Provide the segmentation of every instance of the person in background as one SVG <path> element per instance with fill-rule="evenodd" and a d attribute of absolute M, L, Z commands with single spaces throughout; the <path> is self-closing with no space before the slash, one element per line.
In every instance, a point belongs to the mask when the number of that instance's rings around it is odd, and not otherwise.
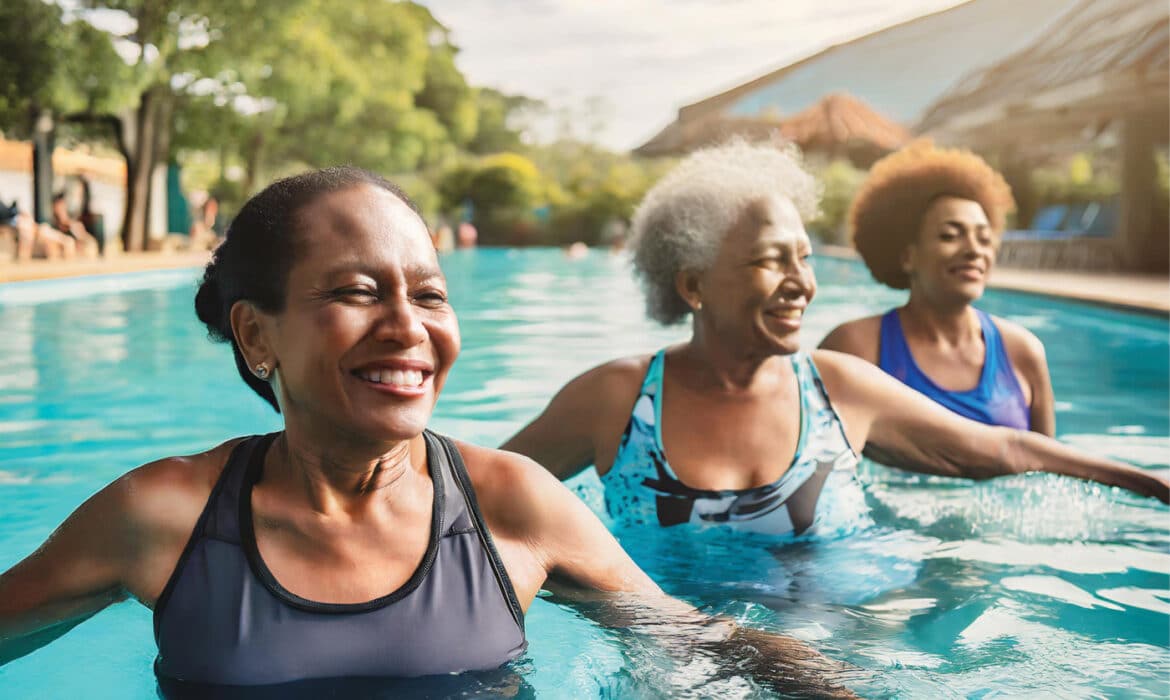
<path fill-rule="evenodd" d="M 215 248 L 219 241 L 219 237 L 216 229 L 219 206 L 218 199 L 210 192 L 203 191 L 194 193 L 191 198 L 194 205 L 194 213 L 191 220 L 188 246 L 193 250 L 210 250 Z"/>
<path fill-rule="evenodd" d="M 15 260 L 20 261 L 27 261 L 39 253 L 48 259 L 71 258 L 76 254 L 76 241 L 71 237 L 61 233 L 44 224 L 38 224 L 31 215 L 20 210 L 18 205 L 15 201 L 9 206 L 0 205 L 0 231 L 9 230 L 15 239 Z"/>
<path fill-rule="evenodd" d="M 476 227 L 471 223 L 467 221 L 463 221 L 458 225 L 456 235 L 456 246 L 459 248 L 472 248 L 477 245 L 478 233 Z"/>
<path fill-rule="evenodd" d="M 80 220 L 71 216 L 64 191 L 55 194 L 52 200 L 51 210 L 52 218 L 52 226 L 58 231 L 74 239 L 83 255 L 87 257 L 93 257 L 98 254 L 99 248 L 97 240 L 93 237 Z"/>
<path fill-rule="evenodd" d="M 1081 453 L 1042 435 L 979 423 L 950 412 L 859 358 L 830 350 L 801 351 L 800 329 L 817 289 L 804 222 L 816 215 L 819 189 L 794 150 L 737 142 L 692 153 L 649 191 L 634 215 L 632 248 L 634 268 L 642 283 L 648 316 L 663 325 L 689 322 L 691 338 L 652 354 L 616 359 L 585 372 L 559 390 L 541 414 L 501 446 L 531 458 L 563 481 L 593 464 L 603 485 L 606 509 L 618 527 L 700 525 L 734 537 L 743 530 L 781 538 L 846 531 L 869 518 L 856 469 L 862 450 L 904 470 L 976 480 L 1031 471 L 1045 471 L 1118 486 L 1167 502 L 1170 489 L 1165 477 L 1128 465 Z"/>
<path fill-rule="evenodd" d="M 571 260 L 577 260 L 587 257 L 589 253 L 589 248 L 584 242 L 576 241 L 571 244 L 564 249 L 565 257 Z"/>
<path fill-rule="evenodd" d="M 367 171 L 342 166 L 276 181 L 245 204 L 205 271 L 194 305 L 213 338 L 230 343 L 240 378 L 284 418 L 280 432 L 233 439 L 199 454 L 165 458 L 129 472 L 82 504 L 42 546 L 0 577 L 0 663 L 40 647 L 111 604 L 133 596 L 152 610 L 159 653 L 154 670 L 165 693 L 205 688 L 192 695 L 219 698 L 222 686 L 274 687 L 281 698 L 294 682 L 362 677 L 390 679 L 495 669 L 525 650 L 524 614 L 549 579 L 590 592 L 595 606 L 609 599 L 625 626 L 682 642 L 689 627 L 704 635 L 702 645 L 689 647 L 728 674 L 744 674 L 799 695 L 853 697 L 833 682 L 828 661 L 798 642 L 714 620 L 666 595 L 634 564 L 592 512 L 561 484 L 528 458 L 447 438 L 428 429 L 436 401 L 461 347 L 459 328 L 429 234 L 416 207 L 397 186 Z"/>
<path fill-rule="evenodd" d="M 438 253 L 443 254 L 448 253 L 455 249 L 455 236 L 449 224 L 444 221 L 437 226 L 432 233 L 432 241 L 435 248 Z"/>
<path fill-rule="evenodd" d="M 982 296 L 993 268 L 1008 213 L 1014 206 L 1010 188 L 1001 175 L 973 153 L 917 143 L 876 163 L 854 199 L 849 217 L 855 247 L 876 280 L 892 288 L 910 290 L 906 304 L 883 314 L 846 322 L 830 332 L 820 347 L 852 354 L 880 367 L 883 371 L 959 415 L 984 423 L 1055 435 L 1054 397 L 1043 345 L 1035 335 L 1017 324 L 990 315 L 973 306 Z"/>

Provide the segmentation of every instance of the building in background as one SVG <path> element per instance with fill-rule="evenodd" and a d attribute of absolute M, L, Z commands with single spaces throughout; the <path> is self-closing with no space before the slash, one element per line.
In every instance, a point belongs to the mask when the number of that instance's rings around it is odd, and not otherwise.
<path fill-rule="evenodd" d="M 1011 181 L 1021 208 L 1019 222 L 1030 222 L 1029 231 L 1005 242 L 1004 262 L 1026 266 L 1164 272 L 1170 269 L 1170 233 L 1167 221 L 1166 193 L 1159 190 L 1156 156 L 1159 151 L 1165 156 L 1170 132 L 1170 6 L 1163 0 L 1083 1 L 1037 39 L 1014 54 L 967 75 L 929 107 L 916 129 L 940 142 L 966 146 L 994 156 Z M 1103 155 L 1118 175 L 1118 193 L 1096 202 L 1038 203 L 1025 174 L 1050 159 L 1091 147 Z"/>
<path fill-rule="evenodd" d="M 1075 4 L 1075 0 L 972 0 L 952 8 L 930 14 L 833 46 L 753 80 L 678 110 L 678 118 L 635 152 L 645 155 L 676 154 L 732 134 L 758 139 L 782 128 L 786 120 L 813 108 L 832 93 L 842 93 L 879 117 L 906 128 L 918 122 L 924 111 L 960 77 L 977 68 L 998 61 L 1032 41 Z"/>
<path fill-rule="evenodd" d="M 644 155 L 677 155 L 737 134 L 754 141 L 778 134 L 800 145 L 813 159 L 846 159 L 862 169 L 916 135 L 977 151 L 1000 169 L 1011 183 L 1019 204 L 1015 229 L 1006 236 L 1002 262 L 1010 266 L 1092 270 L 1165 272 L 1170 269 L 1170 228 L 1164 172 L 1170 151 L 1170 6 L 1163 0 L 972 0 L 844 42 L 724 92 L 681 108 L 677 119 L 635 152 Z M 1041 169 L 1065 168 L 1078 156 L 1105 172 L 1113 186 L 1058 195 L 1038 191 L 1034 184 Z"/>

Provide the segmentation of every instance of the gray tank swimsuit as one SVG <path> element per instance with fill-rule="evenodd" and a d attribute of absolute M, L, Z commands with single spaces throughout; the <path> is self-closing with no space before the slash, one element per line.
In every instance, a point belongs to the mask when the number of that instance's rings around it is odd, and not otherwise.
<path fill-rule="evenodd" d="M 249 437 L 234 449 L 154 610 L 154 630 L 159 652 L 154 668 L 162 689 L 174 681 L 222 685 L 257 686 L 327 678 L 403 678 L 496 668 L 520 655 L 526 647 L 521 607 L 478 509 L 462 459 L 450 439 L 426 431 L 427 461 L 434 491 L 431 541 L 419 567 L 402 587 L 383 597 L 359 604 L 317 603 L 287 591 L 272 575 L 259 554 L 253 530 L 250 491 L 261 475 L 264 457 L 277 434 Z"/>

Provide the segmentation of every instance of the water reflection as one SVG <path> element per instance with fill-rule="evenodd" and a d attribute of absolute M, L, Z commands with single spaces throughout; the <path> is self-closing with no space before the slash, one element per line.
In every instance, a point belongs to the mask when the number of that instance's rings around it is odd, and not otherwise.
<path fill-rule="evenodd" d="M 866 463 L 862 471 L 876 527 L 821 541 L 783 544 L 617 532 L 634 557 L 671 591 L 712 612 L 806 640 L 881 677 L 860 683 L 867 697 L 1027 696 L 1046 691 L 1065 696 L 1120 695 L 1166 697 L 1169 687 L 1170 546 L 1165 508 L 1109 489 L 1041 474 L 978 483 L 914 476 Z M 241 384 L 226 346 L 209 343 L 191 308 L 196 271 L 128 284 L 105 280 L 89 291 L 81 281 L 0 291 L 0 569 L 29 551 L 79 502 L 129 467 L 160 457 L 205 448 L 234 435 L 272 430 L 280 419 Z M 649 352 L 687 337 L 685 327 L 663 329 L 645 321 L 640 292 L 623 257 L 593 254 L 569 264 L 559 251 L 459 251 L 442 259 L 465 343 L 436 411 L 434 428 L 483 444 L 497 445 L 542 409 L 555 390 L 583 370 L 619 356 Z M 1167 464 L 1170 388 L 1168 324 L 1161 320 L 993 291 L 981 306 L 1031 328 L 1046 343 L 1058 402 L 1058 431 L 1076 446 L 1160 467 Z M 652 646 L 633 646 L 562 607 L 538 600 L 527 617 L 531 652 L 518 673 L 539 697 L 655 697 L 655 679 L 674 672 L 672 661 Z M 149 612 L 127 604 L 106 613 L 34 656 L 0 669 L 0 685 L 12 696 L 154 697 Z M 838 323 L 900 304 L 905 294 L 876 287 L 860 264 L 818 258 L 820 290 L 805 323 L 804 342 L 809 348 Z M 600 486 L 588 472 L 571 484 L 593 509 L 602 512 Z M 750 696 L 759 690 L 730 684 L 719 691 Z M 55 300 L 34 304 L 37 293 Z"/>

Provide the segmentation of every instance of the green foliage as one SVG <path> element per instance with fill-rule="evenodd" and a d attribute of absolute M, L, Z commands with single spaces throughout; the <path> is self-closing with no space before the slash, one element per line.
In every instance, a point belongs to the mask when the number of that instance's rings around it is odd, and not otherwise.
<path fill-rule="evenodd" d="M 485 88 L 475 91 L 475 101 L 477 112 L 477 130 L 474 138 L 467 145 L 467 149 L 473 153 L 486 154 L 504 151 L 515 151 L 522 148 L 520 133 L 523 129 L 514 122 L 522 121 L 527 113 L 543 110 L 543 103 L 523 96 L 508 95 L 492 89 Z"/>
<path fill-rule="evenodd" d="M 1090 154 L 1078 153 L 1062 166 L 1038 169 L 1032 173 L 1032 185 L 1037 201 L 1043 203 L 1084 203 L 1103 200 L 1117 195 L 1121 190 L 1116 176 L 1095 167 Z"/>
<path fill-rule="evenodd" d="M 544 185 L 540 172 L 532 161 L 524 156 L 512 153 L 499 153 L 482 159 L 469 184 L 468 196 L 477 208 L 491 208 L 527 211 L 541 203 Z"/>
<path fill-rule="evenodd" d="M 537 167 L 530 159 L 518 154 L 505 152 L 487 156 L 474 163 L 459 164 L 449 169 L 441 175 L 437 187 L 444 210 L 454 218 L 459 216 L 463 207 L 469 204 L 473 213 L 472 221 L 479 231 L 480 241 L 486 244 L 511 244 L 532 242 L 539 234 L 534 210 L 546 202 L 547 184 Z"/>
<path fill-rule="evenodd" d="M 578 147 L 579 158 L 564 171 L 563 196 L 554 204 L 549 242 L 564 245 L 579 241 L 591 245 L 608 243 L 603 239 L 607 230 L 613 223 L 628 224 L 635 208 L 650 187 L 667 170 L 664 162 L 635 160 L 589 147 Z M 560 154 L 546 152 L 546 156 L 560 160 Z"/>
<path fill-rule="evenodd" d="M 110 36 L 84 21 L 77 20 L 66 23 L 58 6 L 39 0 L 7 0 L 0 4 L 0 78 L 0 128 L 14 136 L 23 137 L 28 135 L 34 110 L 47 110 L 59 114 L 69 112 L 101 113 L 121 107 L 132 94 L 127 88 L 129 69 L 114 50 Z"/>
<path fill-rule="evenodd" d="M 409 1 L 361 0 L 339 3 L 328 0 L 83 0 L 61 5 L 40 0 L 7 0 L 0 9 L 0 128 L 12 135 L 27 134 L 34 108 L 75 116 L 61 136 L 109 138 L 114 119 L 153 119 L 170 151 L 155 155 L 131 140 L 127 153 L 132 168 L 148 168 L 155 159 L 175 158 L 192 165 L 189 187 L 219 189 L 225 210 L 276 176 L 344 162 L 395 175 L 428 215 L 460 209 L 470 202 L 484 241 L 547 239 L 548 203 L 580 212 L 591 223 L 628 215 L 631 197 L 644 188 L 639 178 L 621 168 L 588 170 L 573 182 L 541 173 L 542 167 L 526 157 L 521 132 L 525 118 L 544 108 L 537 100 L 470 86 L 458 68 L 448 30 L 423 6 Z M 106 18 L 121 15 L 124 28 L 110 35 L 85 21 L 99 11 Z M 469 163 L 467 153 L 482 157 Z"/>
<path fill-rule="evenodd" d="M 29 126 L 30 110 L 34 105 L 43 104 L 50 100 L 56 61 L 55 56 L 60 47 L 56 36 L 61 24 L 60 9 L 39 0 L 8 0 L 0 4 L 0 66 L 0 130 L 24 132 Z"/>
<path fill-rule="evenodd" d="M 867 175 L 866 171 L 856 168 L 847 160 L 837 159 L 815 173 L 822 188 L 821 211 L 819 216 L 808 224 L 809 232 L 826 243 L 838 245 L 848 245 L 847 217 L 849 208 L 857 191 Z"/>
<path fill-rule="evenodd" d="M 428 222 L 428 226 L 433 227 L 435 222 L 441 211 L 441 197 L 434 184 L 420 173 L 407 173 L 400 175 L 393 176 L 389 178 L 394 182 L 412 199 L 422 212 L 424 219 Z"/>

